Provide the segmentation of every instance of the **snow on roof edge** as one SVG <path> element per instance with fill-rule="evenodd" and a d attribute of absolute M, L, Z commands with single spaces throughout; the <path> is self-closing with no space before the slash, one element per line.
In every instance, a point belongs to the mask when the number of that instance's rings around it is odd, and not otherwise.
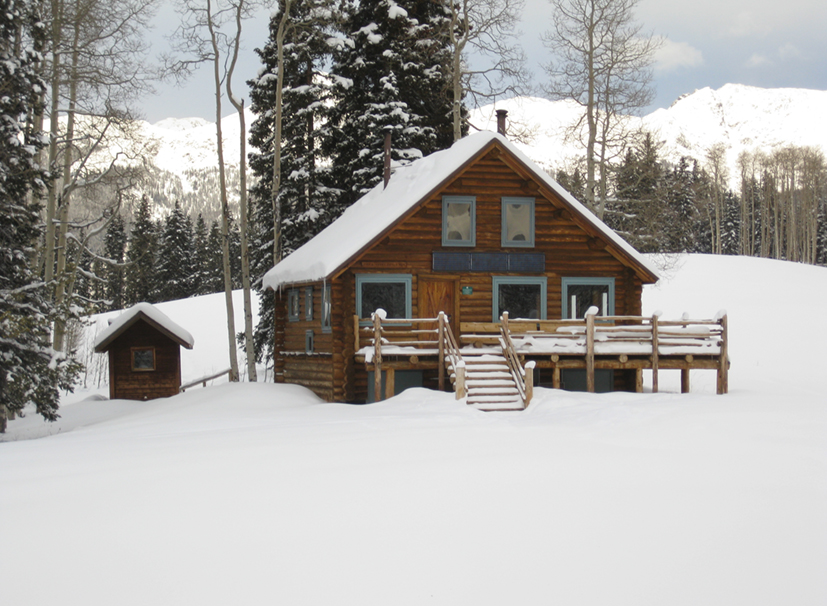
<path fill-rule="evenodd" d="M 141 313 L 180 340 L 190 350 L 194 345 L 193 335 L 173 321 L 165 314 L 149 303 L 142 302 L 134 305 L 112 320 L 108 327 L 96 336 L 94 346 L 95 350 L 103 344 Z"/>
<path fill-rule="evenodd" d="M 347 209 L 339 218 L 301 247 L 289 255 L 265 274 L 262 283 L 265 288 L 276 289 L 283 285 L 327 280 L 367 244 L 393 226 L 401 217 L 490 143 L 497 140 L 548 187 L 562 198 L 590 224 L 635 261 L 658 279 L 658 273 L 653 264 L 600 220 L 505 137 L 493 131 L 481 131 L 457 141 L 452 147 L 426 156 L 396 171 L 385 189 L 381 182 Z"/>

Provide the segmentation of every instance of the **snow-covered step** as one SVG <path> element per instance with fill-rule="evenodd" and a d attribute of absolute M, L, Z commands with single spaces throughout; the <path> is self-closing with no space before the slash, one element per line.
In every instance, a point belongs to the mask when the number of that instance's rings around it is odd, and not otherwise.
<path fill-rule="evenodd" d="M 488 351 L 479 353 L 473 352 L 463 353 L 463 358 L 465 365 L 467 396 L 467 404 L 481 410 L 491 411 L 508 410 L 522 410 L 524 405 L 506 360 L 503 355 Z"/>

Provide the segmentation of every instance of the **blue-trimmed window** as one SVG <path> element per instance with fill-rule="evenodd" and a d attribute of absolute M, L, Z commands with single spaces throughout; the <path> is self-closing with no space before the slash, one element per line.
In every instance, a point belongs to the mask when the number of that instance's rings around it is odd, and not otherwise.
<path fill-rule="evenodd" d="M 314 352 L 314 330 L 306 330 L 305 335 L 305 353 L 310 354 Z"/>
<path fill-rule="evenodd" d="M 287 306 L 288 321 L 298 321 L 300 318 L 300 308 L 299 291 L 296 289 L 291 289 L 288 291 Z"/>
<path fill-rule="evenodd" d="M 534 218 L 535 198 L 503 197 L 502 202 L 501 246 L 506 247 L 534 247 L 535 222 Z"/>
<path fill-rule="evenodd" d="M 458 246 L 469 247 L 475 246 L 475 196 L 444 196 L 442 210 L 442 245 L 448 247 Z"/>
<path fill-rule="evenodd" d="M 356 274 L 356 311 L 363 323 L 369 323 L 372 313 L 379 308 L 386 310 L 388 318 L 411 318 L 411 308 L 412 278 L 411 274 Z"/>
<path fill-rule="evenodd" d="M 593 305 L 598 307 L 600 316 L 615 315 L 615 278 L 573 277 L 562 277 L 562 316 L 566 319 L 583 318 L 587 309 Z"/>
<path fill-rule="evenodd" d="M 305 294 L 304 298 L 305 306 L 305 320 L 309 321 L 313 321 L 313 286 L 305 287 Z"/>
<path fill-rule="evenodd" d="M 547 319 L 547 277 L 495 276 L 492 279 L 493 292 L 492 303 L 492 316 L 494 322 L 498 322 L 502 312 L 509 311 L 509 318 L 542 319 Z"/>
<path fill-rule="evenodd" d="M 321 325 L 323 332 L 332 332 L 332 291 L 330 283 L 325 283 L 322 290 Z"/>

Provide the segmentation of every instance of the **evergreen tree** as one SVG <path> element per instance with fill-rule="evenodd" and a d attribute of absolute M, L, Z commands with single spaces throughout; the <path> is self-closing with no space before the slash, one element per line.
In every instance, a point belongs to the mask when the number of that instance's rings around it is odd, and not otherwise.
<path fill-rule="evenodd" d="M 158 239 L 156 225 L 152 219 L 149 199 L 145 195 L 139 204 L 138 210 L 134 217 L 134 223 L 131 231 L 127 255 L 126 282 L 125 295 L 127 307 L 140 302 L 147 302 L 152 303 L 157 301 L 158 282 L 156 270 L 156 259 Z"/>
<path fill-rule="evenodd" d="M 163 232 L 160 238 L 157 270 L 158 280 L 158 301 L 167 301 L 188 298 L 195 293 L 194 283 L 196 270 L 191 219 L 180 209 L 180 205 L 177 200 L 171 212 L 166 218 Z"/>
<path fill-rule="evenodd" d="M 39 95 L 46 87 L 37 74 L 38 55 L 31 50 L 37 47 L 45 34 L 44 26 L 34 14 L 34 5 L 20 0 L 0 0 L 0 132 L 0 233 L 0 432 L 5 431 L 7 417 L 20 411 L 28 404 L 34 404 L 38 413 L 50 420 L 56 419 L 59 400 L 59 389 L 70 389 L 80 368 L 79 364 L 51 349 L 50 324 L 68 310 L 56 309 L 50 302 L 48 286 L 40 280 L 33 267 L 34 247 L 42 235 L 39 215 L 40 209 L 31 193 L 44 187 L 48 179 L 48 173 L 37 165 L 35 156 L 45 143 L 26 120 L 37 111 Z"/>
<path fill-rule="evenodd" d="M 221 228 L 217 221 L 213 221 L 208 237 L 207 259 L 204 278 L 202 287 L 205 294 L 221 292 L 224 292 L 223 279 L 223 264 Z"/>
<path fill-rule="evenodd" d="M 209 264 L 210 254 L 208 237 L 209 237 L 208 229 L 203 215 L 199 211 L 194 228 L 193 239 L 195 268 L 193 281 L 194 293 L 199 295 L 206 294 L 213 292 L 208 285 L 209 283 Z"/>
<path fill-rule="evenodd" d="M 395 164 L 407 164 L 420 157 L 451 145 L 449 84 L 444 67 L 449 57 L 441 50 L 447 48 L 446 41 L 440 39 L 432 20 L 432 9 L 442 10 L 439 5 L 426 2 L 397 3 L 392 0 L 352 1 L 345 3 L 344 33 L 348 38 L 335 50 L 332 71 L 335 102 L 331 110 L 325 149 L 330 157 L 332 182 L 344 189 L 333 213 L 338 214 L 383 179 L 383 148 L 386 130 L 392 133 L 391 157 Z"/>
<path fill-rule="evenodd" d="M 108 226 L 104 241 L 104 253 L 109 262 L 106 266 L 105 273 L 105 298 L 109 301 L 108 310 L 117 310 L 125 308 L 125 269 L 123 265 L 125 258 L 127 239 L 124 221 L 121 215 L 117 213 Z"/>

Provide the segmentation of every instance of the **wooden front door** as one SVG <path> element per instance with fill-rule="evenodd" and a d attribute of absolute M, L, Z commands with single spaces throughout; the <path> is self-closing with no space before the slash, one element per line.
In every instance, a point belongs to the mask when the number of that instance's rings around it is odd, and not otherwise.
<path fill-rule="evenodd" d="M 419 317 L 426 318 L 436 318 L 440 310 L 446 313 L 455 335 L 459 327 L 457 285 L 457 281 L 452 278 L 443 278 L 423 277 L 418 280 Z"/>

